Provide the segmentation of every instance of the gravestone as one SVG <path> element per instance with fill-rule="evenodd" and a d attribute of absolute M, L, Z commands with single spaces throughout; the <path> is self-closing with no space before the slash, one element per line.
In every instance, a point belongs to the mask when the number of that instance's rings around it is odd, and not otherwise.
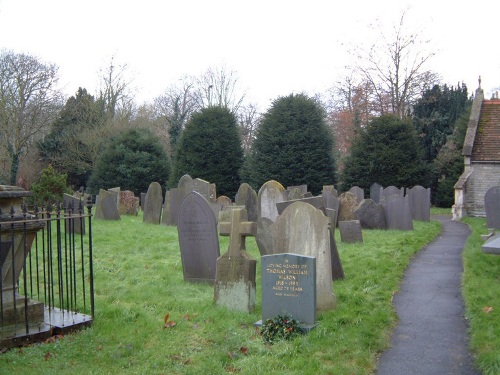
<path fill-rule="evenodd" d="M 287 253 L 267 255 L 261 258 L 262 264 L 262 322 L 273 318 L 278 315 L 290 315 L 296 320 L 303 329 L 312 328 L 316 323 L 316 259 L 313 257 Z"/>
<path fill-rule="evenodd" d="M 116 203 L 118 210 L 119 208 L 119 197 L 121 189 L 120 187 L 114 187 L 116 188 L 112 188 L 108 189 L 108 193 L 109 191 L 115 198 Z"/>
<path fill-rule="evenodd" d="M 362 201 L 365 197 L 364 196 L 364 190 L 361 188 L 357 186 L 354 186 L 350 188 L 348 192 L 352 193 L 357 196 L 358 203 Z"/>
<path fill-rule="evenodd" d="M 124 190 L 119 192 L 119 211 L 120 215 L 126 215 L 137 216 L 139 208 L 139 198 L 135 196 L 132 191 Z"/>
<path fill-rule="evenodd" d="M 322 194 L 323 202 L 325 209 L 331 209 L 335 210 L 336 214 L 335 215 L 335 221 L 332 225 L 337 226 L 337 221 L 339 209 L 339 202 L 338 198 L 335 194 L 328 190 L 323 190 Z"/>
<path fill-rule="evenodd" d="M 300 198 L 298 199 L 281 202 L 276 203 L 276 207 L 279 215 L 283 214 L 282 213 L 286 208 L 287 207 L 295 202 L 299 201 L 310 204 L 311 205 L 316 208 L 322 210 L 324 214 L 325 213 L 325 209 L 323 197 L 321 196 L 316 196 L 318 197 Z"/>
<path fill-rule="evenodd" d="M 409 204 L 408 198 L 397 194 L 393 194 L 385 198 L 382 202 L 384 209 L 385 216 L 386 220 L 387 229 L 406 230 L 413 230 L 413 226 L 412 217 Z"/>
<path fill-rule="evenodd" d="M 84 205 L 80 198 L 75 197 L 64 193 L 63 196 L 63 201 L 65 209 L 65 216 L 70 216 L 71 220 L 66 218 L 66 223 L 68 228 L 72 229 L 74 234 L 85 234 L 85 217 L 81 217 L 82 214 L 85 214 Z"/>
<path fill-rule="evenodd" d="M 381 196 L 381 192 L 383 188 L 382 186 L 377 183 L 375 183 L 370 186 L 370 199 L 372 199 L 376 204 L 380 203 Z"/>
<path fill-rule="evenodd" d="M 361 228 L 366 229 L 386 229 L 386 222 L 384 209 L 382 205 L 376 203 L 371 199 L 364 199 L 355 209 L 354 213 L 356 218 L 360 222 Z"/>
<path fill-rule="evenodd" d="M 356 195 L 350 192 L 346 192 L 341 194 L 339 198 L 338 222 L 343 221 L 355 220 L 354 211 L 358 204 L 359 203 Z"/>
<path fill-rule="evenodd" d="M 273 222 L 271 219 L 264 217 L 257 219 L 256 242 L 261 256 L 268 255 L 273 253 L 273 244 L 271 226 Z"/>
<path fill-rule="evenodd" d="M 169 226 L 174 225 L 173 218 L 172 220 L 171 201 L 171 190 L 167 190 L 165 196 L 161 218 L 161 224 Z"/>
<path fill-rule="evenodd" d="M 266 217 L 270 219 L 274 222 L 278 214 L 276 203 L 282 202 L 286 200 L 286 195 L 284 187 L 278 182 L 273 180 L 270 180 L 263 184 L 259 190 L 258 195 L 258 205 L 257 203 L 259 217 Z"/>
<path fill-rule="evenodd" d="M 407 189 L 407 195 L 408 197 L 413 220 L 426 221 L 430 221 L 431 195 L 431 189 L 427 188 L 417 185 L 410 189 Z"/>
<path fill-rule="evenodd" d="M 144 211 L 146 197 L 146 193 L 142 192 L 140 194 L 140 206 L 142 211 Z"/>
<path fill-rule="evenodd" d="M 332 269 L 332 280 L 339 280 L 344 279 L 344 273 L 338 250 L 336 243 L 335 236 L 335 229 L 336 225 L 334 224 L 337 220 L 337 214 L 336 210 L 327 208 L 326 213 L 330 220 L 329 230 L 330 234 L 331 261 Z"/>
<path fill-rule="evenodd" d="M 334 185 L 324 185 L 322 190 L 323 192 L 328 191 L 334 195 L 334 196 L 338 198 L 338 192 L 334 187 Z"/>
<path fill-rule="evenodd" d="M 491 237 L 486 241 L 482 247 L 482 249 L 483 253 L 500 255 L 500 234 Z"/>
<path fill-rule="evenodd" d="M 322 211 L 315 208 L 311 205 L 303 202 L 298 201 L 287 207 L 282 214 L 277 217 L 275 222 L 271 226 L 273 242 L 273 249 L 274 253 L 292 253 L 315 257 L 317 266 L 316 275 L 317 305 L 317 310 L 327 310 L 335 308 L 335 297 L 333 293 L 332 282 L 332 278 L 330 236 L 329 228 L 330 218 L 325 216 Z"/>
<path fill-rule="evenodd" d="M 206 199 L 198 193 L 192 191 L 183 201 L 179 210 L 177 227 L 184 278 L 185 281 L 202 282 L 214 283 L 216 272 L 216 264 L 217 260 L 220 255 L 219 244 L 219 239 L 217 231 L 217 221 L 212 209 Z"/>
<path fill-rule="evenodd" d="M 94 219 L 99 220 L 120 220 L 120 217 L 116 202 L 116 198 L 114 194 L 105 190 L 100 189 L 99 194 L 99 198 L 96 202 L 95 208 Z"/>
<path fill-rule="evenodd" d="M 248 221 L 257 221 L 258 217 L 257 200 L 257 193 L 252 189 L 250 185 L 246 183 L 242 183 L 239 188 L 237 193 L 235 197 L 235 205 L 244 205 L 247 211 Z"/>
<path fill-rule="evenodd" d="M 486 224 L 488 228 L 493 229 L 500 229 L 500 186 L 495 186 L 488 189 L 485 194 L 484 200 L 485 204 L 486 218 Z"/>
<path fill-rule="evenodd" d="M 395 195 L 404 196 L 404 188 L 398 188 L 394 186 L 389 186 L 387 187 L 382 189 L 380 193 L 380 203 L 387 197 L 391 195 Z"/>
<path fill-rule="evenodd" d="M 287 197 L 286 197 L 288 201 L 293 200 L 301 199 L 303 196 L 303 194 L 299 188 L 293 187 L 295 188 L 287 188 L 286 193 Z"/>
<path fill-rule="evenodd" d="M 231 210 L 231 221 L 228 226 L 227 223 L 220 223 L 219 228 L 221 235 L 230 235 L 229 247 L 228 251 L 217 259 L 216 268 L 216 276 L 214 292 L 214 297 L 216 304 L 224 306 L 232 310 L 235 310 L 248 312 L 252 311 L 255 305 L 256 285 L 256 260 L 252 259 L 246 251 L 246 236 L 255 236 L 256 232 L 256 223 L 247 221 L 247 215 L 245 207 Z"/>
<path fill-rule="evenodd" d="M 354 220 L 350 221 L 339 221 L 339 229 L 341 240 L 342 242 L 349 243 L 363 242 L 362 232 L 361 227 L 359 220 Z"/>
<path fill-rule="evenodd" d="M 162 209 L 163 198 L 161 185 L 157 182 L 152 182 L 149 186 L 146 196 L 144 209 L 143 222 L 147 223 L 156 224 L 160 224 L 161 215 Z"/>

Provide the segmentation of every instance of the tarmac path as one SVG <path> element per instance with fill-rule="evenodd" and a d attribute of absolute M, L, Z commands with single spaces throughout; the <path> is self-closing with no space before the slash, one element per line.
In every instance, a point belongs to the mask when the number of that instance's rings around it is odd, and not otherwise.
<path fill-rule="evenodd" d="M 461 292 L 461 276 L 463 271 L 462 258 L 462 251 L 470 232 L 468 227 L 463 223 L 452 221 L 451 216 L 442 216 L 432 217 L 442 223 L 442 231 L 436 239 L 418 253 L 407 268 L 400 290 L 394 297 L 394 304 L 399 320 L 391 339 L 391 347 L 381 354 L 376 375 L 479 375 L 480 373 L 473 365 L 473 358 L 468 349 L 468 326 L 464 316 L 464 305 Z"/>

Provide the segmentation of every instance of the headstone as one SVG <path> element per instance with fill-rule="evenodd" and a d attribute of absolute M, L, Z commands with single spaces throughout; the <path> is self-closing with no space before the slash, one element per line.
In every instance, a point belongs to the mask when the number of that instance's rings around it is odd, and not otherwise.
<path fill-rule="evenodd" d="M 276 203 L 282 202 L 286 200 L 286 195 L 284 187 L 278 182 L 273 180 L 270 180 L 263 184 L 258 193 L 258 209 L 259 217 L 266 217 L 270 219 L 274 222 L 278 214 Z"/>
<path fill-rule="evenodd" d="M 331 209 L 335 210 L 336 214 L 335 215 L 335 219 L 334 226 L 337 226 L 339 207 L 339 202 L 338 198 L 335 194 L 328 190 L 323 190 L 322 195 L 323 200 L 323 204 L 326 209 Z"/>
<path fill-rule="evenodd" d="M 327 310 L 335 308 L 335 297 L 333 293 L 332 282 L 331 254 L 329 224 L 331 219 L 326 217 L 321 210 L 316 209 L 311 205 L 300 201 L 294 203 L 286 208 L 282 214 L 277 217 L 275 222 L 271 226 L 273 241 L 273 249 L 274 253 L 292 253 L 315 257 L 317 266 L 316 275 L 317 301 L 317 310 Z"/>
<path fill-rule="evenodd" d="M 410 189 L 407 189 L 406 193 L 409 200 L 410 208 L 412 215 L 413 220 L 426 221 L 430 221 L 431 195 L 431 189 L 427 188 L 417 185 Z"/>
<path fill-rule="evenodd" d="M 191 192 L 183 201 L 179 210 L 178 221 L 178 233 L 184 279 L 186 281 L 215 283 L 216 265 L 217 259 L 220 255 L 219 244 L 219 239 L 217 229 L 217 221 L 213 212 L 209 204 L 205 198 L 196 192 Z"/>
<path fill-rule="evenodd" d="M 366 229 L 387 229 L 384 209 L 382 205 L 376 203 L 371 199 L 364 199 L 355 209 L 354 213 L 356 218 L 360 222 L 361 228 Z"/>
<path fill-rule="evenodd" d="M 359 220 L 353 220 L 351 221 L 340 221 L 339 224 L 340 237 L 342 242 L 349 243 L 363 242 L 361 226 Z"/>
<path fill-rule="evenodd" d="M 142 192 L 140 194 L 140 206 L 142 211 L 144 211 L 146 197 L 146 193 Z"/>
<path fill-rule="evenodd" d="M 498 234 L 488 239 L 482 247 L 482 251 L 485 253 L 489 254 L 493 254 L 500 255 L 500 234 Z"/>
<path fill-rule="evenodd" d="M 206 198 L 208 202 L 215 202 L 216 200 L 216 188 L 215 184 L 211 183 L 199 178 L 196 178 L 192 180 L 192 186 L 191 191 L 195 191 L 199 193 Z"/>
<path fill-rule="evenodd" d="M 139 208 L 139 198 L 135 196 L 132 191 L 125 190 L 119 192 L 119 211 L 120 215 L 126 215 L 137 216 Z"/>
<path fill-rule="evenodd" d="M 174 225 L 173 218 L 172 220 L 171 199 L 171 190 L 167 190 L 165 194 L 165 196 L 161 218 L 161 224 L 169 226 Z"/>
<path fill-rule="evenodd" d="M 257 193 L 252 189 L 250 185 L 246 183 L 242 183 L 239 188 L 237 193 L 235 197 L 235 205 L 242 205 L 246 207 L 248 219 L 250 221 L 257 221 L 258 217 L 257 200 Z"/>
<path fill-rule="evenodd" d="M 325 213 L 325 209 L 323 197 L 321 196 L 316 196 L 318 197 L 300 198 L 298 199 L 281 202 L 276 203 L 277 210 L 279 215 L 283 214 L 282 213 L 286 208 L 287 207 L 295 202 L 299 201 L 310 204 L 311 205 L 316 208 L 322 210 L 324 214 Z"/>
<path fill-rule="evenodd" d="M 354 186 L 350 188 L 348 192 L 350 192 L 357 196 L 358 202 L 358 203 L 362 201 L 365 197 L 364 196 L 364 190 L 361 188 L 357 186 Z"/>
<path fill-rule="evenodd" d="M 99 194 L 99 198 L 96 202 L 95 208 L 94 219 L 99 220 L 120 220 L 120 217 L 116 202 L 116 198 L 114 194 L 105 190 L 100 189 Z"/>
<path fill-rule="evenodd" d="M 326 213 L 330 220 L 329 230 L 330 234 L 331 261 L 332 269 L 332 280 L 339 280 L 344 279 L 344 273 L 338 250 L 336 243 L 335 236 L 335 230 L 337 218 L 337 214 L 336 210 L 326 208 Z"/>
<path fill-rule="evenodd" d="M 273 253 L 273 244 L 271 226 L 273 222 L 271 219 L 264 217 L 257 219 L 256 242 L 261 256 L 268 255 Z"/>
<path fill-rule="evenodd" d="M 294 319 L 298 321 L 300 326 L 315 326 L 317 313 L 316 308 L 316 259 L 313 257 L 287 253 L 281 254 L 267 255 L 262 257 L 262 322 L 273 318 L 278 315 L 291 315 Z"/>
<path fill-rule="evenodd" d="M 389 186 L 387 187 L 382 189 L 380 195 L 380 202 L 378 203 L 382 203 L 383 199 L 391 195 L 397 195 L 404 196 L 404 188 L 398 188 L 394 186 Z"/>
<path fill-rule="evenodd" d="M 327 191 L 331 192 L 334 196 L 338 198 L 338 192 L 334 187 L 334 185 L 324 185 L 322 190 L 323 192 Z"/>
<path fill-rule="evenodd" d="M 486 191 L 484 199 L 485 203 L 486 219 L 487 227 L 491 229 L 500 229 L 500 186 L 495 186 L 490 188 Z"/>
<path fill-rule="evenodd" d="M 413 226 L 412 217 L 409 204 L 408 198 L 400 195 L 394 194 L 384 198 L 382 202 L 384 209 L 385 216 L 386 220 L 387 229 L 406 230 L 413 230 Z"/>
<path fill-rule="evenodd" d="M 162 209 L 163 198 L 161 185 L 157 182 L 152 182 L 149 186 L 146 196 L 146 200 L 144 209 L 143 222 L 154 224 L 160 224 L 161 215 Z"/>
<path fill-rule="evenodd" d="M 71 216 L 70 219 L 66 219 L 67 227 L 73 230 L 73 233 L 80 234 L 85 234 L 85 218 L 80 216 L 81 214 L 85 214 L 84 208 L 85 206 L 81 199 L 67 194 L 63 194 L 63 199 L 65 210 L 65 216 Z M 74 216 L 72 220 L 71 217 Z M 69 220 L 71 219 L 71 222 Z"/>
<path fill-rule="evenodd" d="M 377 183 L 375 183 L 370 186 L 370 199 L 372 199 L 376 204 L 380 203 L 381 193 L 383 187 Z"/>
<path fill-rule="evenodd" d="M 216 198 L 216 203 L 219 204 L 221 209 L 220 210 L 222 211 L 226 209 L 233 204 L 233 203 L 229 197 L 225 196 L 220 196 Z"/>
<path fill-rule="evenodd" d="M 220 235 L 230 235 L 229 247 L 228 251 L 217 259 L 214 297 L 216 304 L 224 306 L 232 310 L 235 310 L 248 312 L 252 311 L 255 305 L 256 285 L 256 260 L 252 259 L 246 251 L 245 241 L 247 236 L 255 236 L 256 232 L 256 223 L 247 221 L 247 214 L 245 208 L 238 208 L 231 211 L 231 221 L 229 226 L 223 225 L 226 223 L 220 223 Z"/>
<path fill-rule="evenodd" d="M 300 189 L 296 188 L 287 188 L 286 192 L 287 198 L 288 201 L 293 200 L 301 199 L 303 196 L 303 194 Z"/>
<path fill-rule="evenodd" d="M 341 194 L 339 198 L 338 222 L 343 221 L 355 220 L 354 211 L 358 204 L 358 200 L 356 195 L 350 192 L 346 192 Z"/>

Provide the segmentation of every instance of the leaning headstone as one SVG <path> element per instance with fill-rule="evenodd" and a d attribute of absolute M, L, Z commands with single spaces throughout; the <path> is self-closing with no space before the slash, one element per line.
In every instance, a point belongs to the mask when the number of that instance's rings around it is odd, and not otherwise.
<path fill-rule="evenodd" d="M 299 201 L 310 204 L 311 205 L 316 208 L 322 210 L 324 214 L 325 213 L 325 209 L 323 197 L 319 196 L 315 197 L 301 198 L 298 199 L 281 202 L 276 203 L 277 210 L 279 215 L 283 214 L 282 213 L 286 208 L 287 207 L 295 202 Z"/>
<path fill-rule="evenodd" d="M 363 242 L 362 232 L 361 227 L 359 220 L 354 220 L 350 221 L 339 221 L 339 229 L 341 240 L 342 242 L 349 243 Z"/>
<path fill-rule="evenodd" d="M 341 194 L 339 198 L 338 222 L 343 221 L 355 220 L 354 211 L 358 204 L 358 200 L 356 195 L 350 192 L 346 192 Z"/>
<path fill-rule="evenodd" d="M 371 199 L 364 199 L 355 209 L 354 213 L 356 218 L 360 222 L 361 228 L 366 229 L 386 229 L 386 222 L 384 209 L 382 205 L 376 203 Z"/>
<path fill-rule="evenodd" d="M 487 227 L 491 229 L 500 229 L 500 186 L 495 186 L 488 189 L 486 193 L 484 199 L 485 203 L 486 219 Z"/>
<path fill-rule="evenodd" d="M 248 183 L 242 183 L 239 188 L 237 193 L 235 197 L 235 205 L 242 205 L 246 207 L 248 219 L 250 221 L 257 221 L 258 217 L 257 200 L 257 193 L 251 187 Z"/>
<path fill-rule="evenodd" d="M 317 263 L 316 277 L 317 299 L 317 310 L 327 310 L 335 308 L 335 297 L 333 293 L 332 282 L 331 254 L 329 224 L 331 219 L 324 215 L 322 211 L 315 208 L 311 205 L 300 201 L 294 203 L 286 208 L 282 214 L 277 217 L 275 222 L 271 226 L 273 241 L 273 249 L 274 253 L 292 253 L 315 257 Z"/>
<path fill-rule="evenodd" d="M 120 217 L 116 202 L 116 198 L 114 194 L 100 188 L 98 202 L 96 203 L 95 208 L 94 219 L 99 220 L 120 220 Z"/>
<path fill-rule="evenodd" d="M 370 199 L 372 199 L 376 204 L 380 203 L 381 193 L 383 187 L 377 183 L 375 183 L 370 186 Z"/>
<path fill-rule="evenodd" d="M 282 202 L 286 200 L 286 195 L 284 187 L 278 182 L 273 180 L 270 180 L 263 184 L 259 190 L 258 195 L 258 209 L 259 217 L 266 217 L 274 221 L 278 215 L 276 203 Z"/>
<path fill-rule="evenodd" d="M 412 217 L 410 209 L 409 202 L 407 198 L 400 195 L 393 194 L 385 198 L 382 202 L 384 209 L 385 216 L 386 220 L 387 229 L 406 230 L 413 230 L 413 226 Z"/>
<path fill-rule="evenodd" d="M 143 222 L 155 224 L 160 224 L 161 215 L 162 209 L 163 198 L 161 185 L 157 182 L 152 182 L 149 186 L 146 196 L 143 219 Z"/>
<path fill-rule="evenodd" d="M 391 195 L 397 195 L 404 196 L 404 188 L 398 188 L 394 186 L 389 186 L 387 187 L 382 189 L 380 193 L 380 203 L 387 197 Z"/>
<path fill-rule="evenodd" d="M 219 244 L 219 239 L 217 229 L 217 221 L 213 212 L 209 204 L 204 197 L 195 192 L 191 192 L 183 201 L 179 210 L 178 221 L 177 225 L 184 279 L 186 281 L 214 283 L 216 272 L 216 263 L 217 259 L 220 255 Z"/>
<path fill-rule="evenodd" d="M 299 326 L 306 331 L 312 328 L 316 323 L 316 259 L 313 257 L 287 253 L 269 255 L 261 257 L 262 265 L 262 323 L 279 315 L 290 315 L 299 322 Z"/>
<path fill-rule="evenodd" d="M 348 192 L 350 192 L 357 196 L 358 202 L 358 203 L 362 201 L 365 197 L 364 196 L 364 190 L 361 188 L 357 186 L 354 186 L 350 188 Z"/>
<path fill-rule="evenodd" d="M 489 254 L 493 254 L 500 255 L 500 234 L 498 234 L 488 239 L 482 247 L 482 251 L 485 253 Z"/>
<path fill-rule="evenodd" d="M 85 234 L 85 218 L 80 215 L 85 214 L 84 207 L 84 203 L 81 199 L 71 195 L 67 194 L 63 194 L 63 201 L 65 209 L 65 216 L 70 218 L 66 219 L 68 229 L 69 228 L 72 229 L 73 233 L 80 234 Z"/>
<path fill-rule="evenodd" d="M 335 230 L 337 219 L 337 214 L 336 210 L 331 209 L 327 208 L 326 213 L 330 220 L 329 230 L 330 234 L 330 241 L 332 273 L 332 280 L 339 280 L 344 279 L 344 273 L 338 250 L 336 243 L 335 236 Z"/>
<path fill-rule="evenodd" d="M 273 244 L 271 226 L 272 222 L 269 218 L 264 217 L 257 219 L 257 224 L 256 237 L 255 235 L 257 245 L 261 256 L 268 255 L 273 253 Z"/>
<path fill-rule="evenodd" d="M 430 221 L 431 195 L 431 189 L 427 188 L 417 185 L 410 189 L 407 189 L 407 195 L 408 197 L 413 220 L 426 221 Z"/>
<path fill-rule="evenodd" d="M 216 276 L 214 292 L 214 297 L 216 304 L 235 310 L 248 312 L 252 311 L 255 305 L 256 285 L 256 260 L 252 259 L 246 251 L 245 241 L 247 236 L 255 236 L 256 232 L 256 223 L 247 221 L 246 209 L 242 208 L 238 208 L 231 211 L 231 221 L 229 226 L 220 225 L 220 235 L 230 235 L 229 247 L 228 251 L 217 259 L 216 268 Z"/>

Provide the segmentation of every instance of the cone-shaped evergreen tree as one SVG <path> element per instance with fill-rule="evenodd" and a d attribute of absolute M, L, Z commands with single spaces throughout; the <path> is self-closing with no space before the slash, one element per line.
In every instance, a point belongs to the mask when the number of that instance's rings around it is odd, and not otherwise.
<path fill-rule="evenodd" d="M 334 184 L 335 180 L 335 162 L 333 156 L 333 138 L 326 124 L 324 111 L 320 105 L 313 99 L 302 94 L 292 95 L 275 100 L 268 112 L 264 114 L 263 120 L 259 126 L 253 146 L 249 166 L 245 171 L 250 171 L 252 184 L 257 189 L 265 182 L 272 179 L 278 181 L 285 186 L 292 186 L 306 184 L 313 195 L 321 192 L 323 185 Z"/>
<path fill-rule="evenodd" d="M 240 185 L 239 171 L 243 163 L 243 151 L 236 118 L 230 110 L 223 107 L 214 106 L 203 109 L 192 115 L 181 135 L 178 145 L 173 177 L 171 181 L 171 186 L 176 186 L 178 181 L 184 174 L 188 174 L 193 178 L 200 178 L 216 185 L 218 195 L 225 195 L 233 199 Z"/>

